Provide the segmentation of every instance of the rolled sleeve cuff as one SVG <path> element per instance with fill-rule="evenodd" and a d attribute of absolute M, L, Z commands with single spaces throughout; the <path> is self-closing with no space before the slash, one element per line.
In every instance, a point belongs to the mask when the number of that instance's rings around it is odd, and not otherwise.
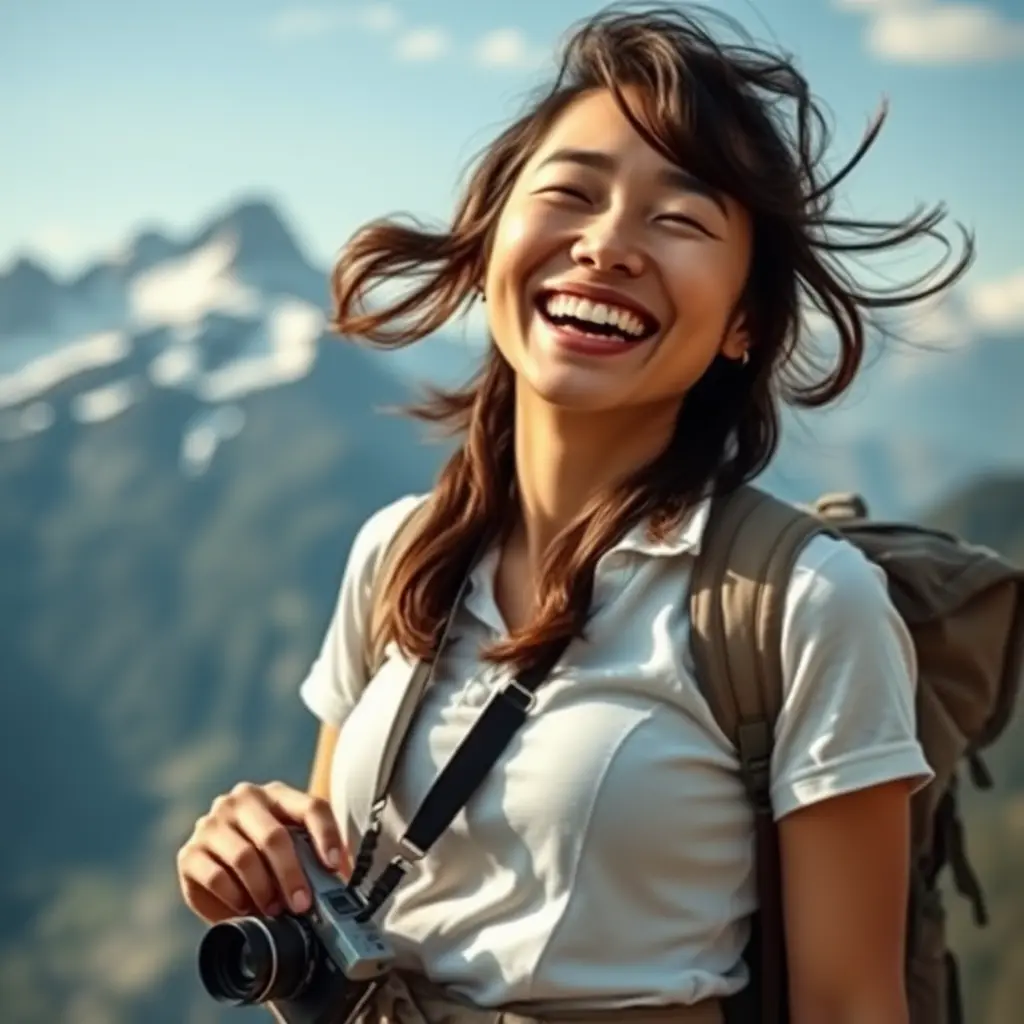
<path fill-rule="evenodd" d="M 328 679 L 323 678 L 323 673 L 313 670 L 299 687 L 299 697 L 306 706 L 322 723 L 339 728 L 348 715 L 351 709 L 341 697 L 336 686 Z"/>
<path fill-rule="evenodd" d="M 925 759 L 918 742 L 906 742 L 861 752 L 856 755 L 817 765 L 776 782 L 771 793 L 774 816 L 776 821 L 797 810 L 825 800 L 902 779 L 910 780 L 913 794 L 926 787 L 934 777 L 934 773 Z"/>

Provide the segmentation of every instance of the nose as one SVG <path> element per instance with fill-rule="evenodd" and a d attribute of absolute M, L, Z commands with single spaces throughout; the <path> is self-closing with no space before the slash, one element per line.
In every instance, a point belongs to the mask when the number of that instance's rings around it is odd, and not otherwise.
<path fill-rule="evenodd" d="M 591 223 L 571 247 L 571 257 L 576 264 L 593 270 L 632 277 L 638 277 L 644 269 L 645 259 L 641 250 L 631 242 L 620 224 L 612 218 L 602 218 Z"/>

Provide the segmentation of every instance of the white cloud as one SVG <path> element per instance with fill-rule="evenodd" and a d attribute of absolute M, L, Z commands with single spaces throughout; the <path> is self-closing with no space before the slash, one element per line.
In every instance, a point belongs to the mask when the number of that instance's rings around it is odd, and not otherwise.
<path fill-rule="evenodd" d="M 993 7 L 982 3 L 937 3 L 932 0 L 838 0 L 837 4 L 841 9 L 865 14 L 869 19 L 866 38 L 870 51 L 886 60 L 905 63 L 942 64 L 991 61 L 1024 56 L 1024 21 L 1012 20 Z"/>
<path fill-rule="evenodd" d="M 977 337 L 995 335 L 1024 338 L 1024 265 L 1000 277 L 976 282 L 972 280 L 892 313 L 889 324 L 898 337 L 935 349 L 959 349 Z M 813 334 L 823 338 L 834 334 L 834 327 L 829 319 L 814 310 L 807 310 L 804 315 L 807 325 Z"/>
<path fill-rule="evenodd" d="M 392 38 L 392 55 L 400 61 L 414 63 L 434 62 L 452 53 L 457 48 L 448 29 L 435 25 L 404 26 L 404 20 L 397 6 L 389 0 L 370 0 L 370 2 L 335 5 L 322 4 L 299 4 L 285 7 L 263 25 L 266 36 L 277 43 L 291 43 L 330 35 L 348 28 Z M 478 67 L 488 70 L 532 70 L 544 62 L 545 52 L 530 42 L 522 30 L 515 27 L 501 27 L 482 34 L 468 50 L 468 58 Z"/>
<path fill-rule="evenodd" d="M 520 29 L 512 27 L 494 29 L 480 38 L 473 48 L 473 56 L 475 63 L 485 68 L 510 69 L 532 69 L 540 65 L 544 58 L 544 53 L 532 45 Z"/>
<path fill-rule="evenodd" d="M 919 343 L 938 348 L 959 347 L 972 338 L 987 334 L 1014 335 L 1024 330 L 1024 266 L 1002 277 L 956 287 L 899 312 L 896 326 L 899 334 Z"/>
<path fill-rule="evenodd" d="M 968 293 L 968 306 L 973 320 L 980 326 L 1001 331 L 1024 328 L 1024 267 L 1005 277 L 978 285 Z"/>
<path fill-rule="evenodd" d="M 321 36 L 336 29 L 339 24 L 338 12 L 329 8 L 309 6 L 304 6 L 284 9 L 274 16 L 266 25 L 266 32 L 273 39 L 284 42 Z"/>
<path fill-rule="evenodd" d="M 398 39 L 395 48 L 395 54 L 398 59 L 410 62 L 425 62 L 437 60 L 449 50 L 450 42 L 448 35 L 443 29 L 436 27 L 421 27 L 410 30 Z"/>
<path fill-rule="evenodd" d="M 965 5 L 951 5 L 919 10 L 911 8 L 886 12 L 876 19 L 869 30 L 868 38 L 872 51 L 889 59 L 918 63 L 954 63 L 993 60 L 1024 55 L 1024 23 L 1012 23 L 995 10 Z"/>
<path fill-rule="evenodd" d="M 268 37 L 280 42 L 291 42 L 304 39 L 321 37 L 348 26 L 353 26 L 373 33 L 389 33 L 397 29 L 401 22 L 401 16 L 394 4 L 381 0 L 357 5 L 301 5 L 284 8 L 265 25 Z"/>
<path fill-rule="evenodd" d="M 398 28 L 401 23 L 401 17 L 397 9 L 393 4 L 385 2 L 368 3 L 360 9 L 357 18 L 360 25 L 367 30 L 372 32 L 387 33 L 391 32 Z"/>
<path fill-rule="evenodd" d="M 913 341 L 934 348 L 945 348 L 961 345 L 975 333 L 976 325 L 968 309 L 962 292 L 942 293 L 916 304 L 902 313 L 899 333 Z"/>

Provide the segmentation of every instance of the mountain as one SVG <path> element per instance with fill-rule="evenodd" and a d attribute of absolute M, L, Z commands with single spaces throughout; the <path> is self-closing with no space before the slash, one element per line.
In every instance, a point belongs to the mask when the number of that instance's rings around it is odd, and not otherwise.
<path fill-rule="evenodd" d="M 241 777 L 303 779 L 315 727 L 294 693 L 321 640 L 354 530 L 374 509 L 408 491 L 429 488 L 441 452 L 422 448 L 408 422 L 373 411 L 406 400 L 407 389 L 374 355 L 322 334 L 317 294 L 325 289 L 270 206 L 246 204 L 217 219 L 185 243 L 145 234 L 123 254 L 64 284 L 20 263 L 11 273 L 37 290 L 5 310 L 0 348 L 16 366 L 0 380 L 0 591 L 0 772 L 13 780 L 0 863 L 0 981 L 6 1022 L 178 1024 L 223 1019 L 197 990 L 192 962 L 198 927 L 182 910 L 174 879 L 173 852 L 212 797 Z"/>
<path fill-rule="evenodd" d="M 149 385 L 190 387 L 212 402 L 308 376 L 328 301 L 327 271 L 313 264 L 271 199 L 251 197 L 223 208 L 198 228 L 177 238 L 152 226 L 142 230 L 117 253 L 99 260 L 72 279 L 62 282 L 37 262 L 23 257 L 0 275 L 0 440 L 48 428 L 52 420 L 49 405 L 29 402 L 62 378 L 92 367 L 130 364 L 129 351 L 145 365 L 141 375 L 109 382 L 107 390 L 79 397 L 70 413 L 81 421 L 113 414 L 138 400 Z M 881 341 L 877 332 L 869 337 L 865 366 L 852 390 L 838 405 L 820 412 L 785 415 L 782 450 L 763 480 L 784 497 L 805 501 L 821 489 L 857 489 L 868 496 L 876 513 L 890 518 L 918 515 L 979 474 L 1024 469 L 1024 451 L 1008 439 L 1024 435 L 1024 407 L 1017 399 L 1018 381 L 1024 378 L 1024 337 L 1019 329 L 994 330 L 974 322 L 963 295 L 956 293 L 888 327 L 907 340 Z M 487 330 L 479 308 L 462 323 L 398 352 L 370 352 L 368 358 L 407 385 L 426 380 L 450 385 L 465 380 L 479 362 Z"/>
<path fill-rule="evenodd" d="M 240 777 L 301 779 L 311 750 L 313 723 L 296 701 L 295 689 L 322 636 L 353 531 L 370 511 L 404 492 L 429 486 L 435 459 L 423 456 L 404 423 L 383 420 L 367 432 L 367 404 L 400 399 L 401 391 L 356 352 L 330 342 L 320 348 L 310 380 L 257 392 L 240 405 L 209 406 L 180 390 L 155 390 L 117 416 L 84 429 L 67 413 L 74 400 L 69 391 L 51 394 L 55 420 L 47 430 L 0 448 L 0 472 L 5 498 L 0 516 L 0 605 L 6 626 L 0 644 L 5 683 L 0 693 L 0 761 L 5 778 L 19 779 L 0 865 L 0 986 L 11 1021 L 183 1021 L 192 1019 L 177 990 L 197 1001 L 189 970 L 196 926 L 181 914 L 173 883 L 173 850 L 212 796 Z M 210 452 L 224 434 L 235 433 L 211 461 Z"/>
<path fill-rule="evenodd" d="M 1002 552 L 1019 564 L 1024 565 L 1024 475 L 1008 475 L 986 476 L 948 496 L 931 514 L 929 519 L 936 527 L 964 537 L 976 543 L 982 543 Z"/>
<path fill-rule="evenodd" d="M 421 446 L 409 422 L 373 411 L 405 400 L 415 379 L 456 380 L 468 375 L 479 355 L 478 322 L 385 357 L 323 334 L 327 273 L 315 267 L 272 201 L 249 197 L 180 236 L 149 226 L 116 252 L 64 281 L 37 262 L 22 258 L 0 275 L 0 628 L 0 769 L 7 780 L 7 828 L 0 852 L 0 980 L 4 1024 L 228 1024 L 240 1015 L 212 1006 L 197 988 L 193 953 L 201 929 L 182 907 L 174 878 L 173 853 L 213 797 L 241 778 L 304 780 L 316 728 L 295 692 L 321 640 L 353 533 L 371 511 L 401 494 L 428 488 L 444 452 Z M 781 492 L 800 499 L 831 487 L 862 489 L 879 512 L 922 511 L 980 541 L 1018 548 L 1024 456 L 999 439 L 1024 435 L 1015 393 L 1024 370 L 1020 340 L 993 336 L 918 358 L 903 353 L 878 361 L 844 411 L 790 421 L 786 446 L 770 477 Z M 1007 935 L 1012 871 L 996 856 L 1007 844 L 1024 787 L 1024 765 L 1005 743 L 996 767 L 1009 783 L 983 817 L 987 880 L 994 880 L 999 935 Z M 974 1006 L 1010 998 L 1012 969 L 991 942 L 966 935 L 969 963 Z M 985 1010 L 976 1024 L 1008 1024 Z"/>
<path fill-rule="evenodd" d="M 786 416 L 782 454 L 767 475 L 776 489 L 796 498 L 820 487 L 830 490 L 857 489 L 867 496 L 876 514 L 894 518 L 919 516 L 985 474 L 1014 473 L 1024 469 L 1024 450 L 1010 439 L 1024 435 L 1024 408 L 1018 399 L 1018 382 L 1024 378 L 1024 330 L 995 330 L 972 321 L 958 292 L 943 300 L 941 330 L 926 332 L 917 316 L 890 325 L 896 336 L 888 339 L 869 334 L 865 364 L 854 386 L 834 407 Z"/>
<path fill-rule="evenodd" d="M 22 258 L 17 260 L 8 272 L 0 278 L 0 337 L 20 332 L 29 332 L 46 329 L 50 324 L 50 317 L 60 300 L 60 287 L 44 267 L 29 258 Z"/>

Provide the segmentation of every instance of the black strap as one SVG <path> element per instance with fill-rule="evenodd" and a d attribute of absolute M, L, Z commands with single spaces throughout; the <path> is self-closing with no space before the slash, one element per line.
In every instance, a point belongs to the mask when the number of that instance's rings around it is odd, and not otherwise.
<path fill-rule="evenodd" d="M 417 852 L 426 852 L 450 825 L 497 762 L 528 715 L 535 702 L 535 692 L 544 681 L 562 653 L 557 656 L 511 680 L 494 692 L 474 725 L 466 735 L 427 793 L 406 832 L 403 842 Z"/>
<path fill-rule="evenodd" d="M 361 918 L 367 920 L 377 912 L 404 877 L 410 865 L 422 858 L 451 824 L 503 754 L 534 706 L 536 692 L 551 672 L 569 644 L 566 639 L 541 662 L 498 687 L 431 786 L 399 842 L 400 854 L 392 859 L 372 885 Z M 419 664 L 412 674 L 379 766 L 376 791 L 368 826 L 360 844 L 349 886 L 357 889 L 368 875 L 380 835 L 384 808 L 400 753 L 408 736 L 419 700 L 433 673 L 433 664 Z M 446 626 L 439 649 L 444 649 L 453 612 Z M 453 607 L 461 605 L 461 592 Z"/>

